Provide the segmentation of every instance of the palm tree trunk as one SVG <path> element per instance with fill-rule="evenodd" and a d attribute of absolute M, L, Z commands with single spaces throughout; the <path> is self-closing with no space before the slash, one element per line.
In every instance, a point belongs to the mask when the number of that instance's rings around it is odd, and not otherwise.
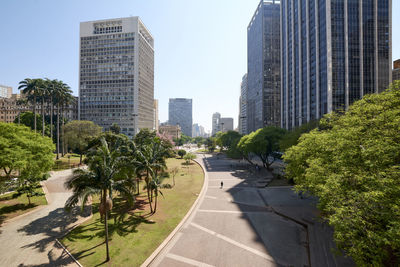
<path fill-rule="evenodd" d="M 150 190 L 148 178 L 148 172 L 147 170 L 146 178 L 146 182 L 147 194 L 150 207 L 151 214 L 152 212 L 153 214 L 152 204 L 150 196 Z"/>
<path fill-rule="evenodd" d="M 36 95 L 34 95 L 34 101 L 33 106 L 34 104 L 33 108 L 34 118 L 34 128 L 35 134 L 37 129 L 36 116 Z"/>
<path fill-rule="evenodd" d="M 155 200 L 154 213 L 156 213 L 157 207 L 157 203 L 158 195 L 156 192 L 155 196 Z"/>
<path fill-rule="evenodd" d="M 45 130 L 45 119 L 44 104 L 44 96 L 42 96 L 41 110 L 42 116 L 42 136 L 44 136 Z"/>
<path fill-rule="evenodd" d="M 50 131 L 51 138 L 53 141 L 53 112 L 54 114 L 53 110 L 54 106 L 53 108 L 53 98 L 51 95 L 51 99 L 50 114 L 50 126 L 51 124 Z"/>
<path fill-rule="evenodd" d="M 59 145 L 60 135 L 59 133 L 60 129 L 59 116 L 60 114 L 59 103 L 57 103 L 57 141 L 56 152 L 57 154 L 56 159 L 59 159 Z"/>
<path fill-rule="evenodd" d="M 104 222 L 105 228 L 105 234 L 106 252 L 106 261 L 107 263 L 110 259 L 109 253 L 108 238 L 108 212 L 109 211 L 105 210 L 105 218 Z M 103 196 L 103 202 L 105 206 L 107 195 L 106 189 L 104 189 Z"/>
<path fill-rule="evenodd" d="M 66 155 L 65 154 L 65 145 L 64 130 L 64 109 L 63 105 L 61 109 L 62 111 L 61 110 L 62 116 L 62 131 L 61 129 L 62 133 L 62 156 Z"/>

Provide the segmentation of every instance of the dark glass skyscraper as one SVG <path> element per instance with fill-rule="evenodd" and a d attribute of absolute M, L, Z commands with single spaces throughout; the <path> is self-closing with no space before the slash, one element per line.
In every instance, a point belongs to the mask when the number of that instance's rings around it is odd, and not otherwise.
<path fill-rule="evenodd" d="M 281 91 L 280 78 L 280 5 L 280 1 L 268 0 L 262 0 L 259 4 L 249 25 L 247 30 L 248 46 L 248 74 L 247 78 L 248 82 L 247 95 L 247 132 L 251 132 L 268 125 L 272 125 L 279 126 L 281 121 L 280 112 L 280 95 Z"/>
<path fill-rule="evenodd" d="M 169 101 L 169 119 L 168 121 L 169 125 L 178 125 L 181 127 L 182 133 L 190 137 L 192 137 L 192 99 L 178 98 L 170 98 Z"/>
<path fill-rule="evenodd" d="M 281 126 L 288 129 L 298 126 L 311 120 L 321 118 L 324 114 L 337 110 L 344 110 L 355 101 L 359 99 L 365 94 L 381 92 L 390 84 L 391 76 L 391 0 L 281 0 L 281 42 L 282 100 L 281 105 L 282 119 Z"/>

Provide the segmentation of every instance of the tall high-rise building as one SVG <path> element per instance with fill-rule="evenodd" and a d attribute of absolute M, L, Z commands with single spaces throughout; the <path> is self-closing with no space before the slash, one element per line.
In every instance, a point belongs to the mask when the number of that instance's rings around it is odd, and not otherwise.
<path fill-rule="evenodd" d="M 392 81 L 399 80 L 400 80 L 400 59 L 397 60 L 393 62 Z"/>
<path fill-rule="evenodd" d="M 281 0 L 281 33 L 282 99 L 282 127 L 289 129 L 300 125 L 312 120 L 321 118 L 325 114 L 337 110 L 345 110 L 354 102 L 366 94 L 381 92 L 387 87 L 391 79 L 391 24 L 392 0 Z"/>
<path fill-rule="evenodd" d="M 212 115 L 212 131 L 211 135 L 213 136 L 214 135 L 218 132 L 220 131 L 219 125 L 221 116 L 221 114 L 217 112 Z"/>
<path fill-rule="evenodd" d="M 121 128 L 122 133 L 132 136 L 143 128 L 153 129 L 154 125 L 154 60 L 153 37 L 138 17 L 123 18 L 84 22 L 80 23 L 80 47 L 79 116 L 80 120 L 90 120 L 107 130 L 113 123 L 117 123 Z"/>
<path fill-rule="evenodd" d="M 154 99 L 154 124 L 153 128 L 157 133 L 159 129 L 159 117 L 158 100 L 156 99 Z"/>
<path fill-rule="evenodd" d="M 238 126 L 238 130 L 240 134 L 247 134 L 247 74 L 245 74 L 242 79 L 239 103 L 239 111 Z"/>
<path fill-rule="evenodd" d="M 193 123 L 192 132 L 192 137 L 205 137 L 205 132 L 204 127 L 196 123 L 194 125 Z"/>
<path fill-rule="evenodd" d="M 0 85 L 0 98 L 11 98 L 12 94 L 12 87 L 8 86 Z"/>
<path fill-rule="evenodd" d="M 280 78 L 280 1 L 276 0 L 261 0 L 247 29 L 247 40 L 248 70 L 247 77 L 248 81 L 247 94 L 247 131 L 251 132 L 263 127 L 271 125 L 280 126 L 281 117 L 280 96 L 281 91 Z"/>
<path fill-rule="evenodd" d="M 181 127 L 182 133 L 190 137 L 192 137 L 192 99 L 178 98 L 170 98 L 169 101 L 169 118 L 168 123 L 171 125 L 177 125 L 177 124 Z"/>

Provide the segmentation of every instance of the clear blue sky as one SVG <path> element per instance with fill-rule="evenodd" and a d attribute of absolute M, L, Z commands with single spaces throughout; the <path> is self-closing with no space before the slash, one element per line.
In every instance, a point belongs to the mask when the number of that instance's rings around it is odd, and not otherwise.
<path fill-rule="evenodd" d="M 85 21 L 132 16 L 139 16 L 151 32 L 155 40 L 155 98 L 159 99 L 159 117 L 161 122 L 168 120 L 168 99 L 178 97 L 193 98 L 193 123 L 199 123 L 210 130 L 212 113 L 219 112 L 225 117 L 233 117 L 237 126 L 237 122 L 241 77 L 247 72 L 246 29 L 259 1 L 255 0 L 205 0 L 199 1 L 177 0 L 37 0 L 2 0 L 0 4 L 1 15 L 0 20 L 0 84 L 12 86 L 17 92 L 18 82 L 28 77 L 44 77 L 60 79 L 69 84 L 77 96 L 78 92 L 79 23 Z M 400 16 L 393 16 L 393 59 L 400 59 L 400 30 L 395 26 L 400 25 Z M 400 0 L 393 0 L 393 14 L 400 14 Z"/>

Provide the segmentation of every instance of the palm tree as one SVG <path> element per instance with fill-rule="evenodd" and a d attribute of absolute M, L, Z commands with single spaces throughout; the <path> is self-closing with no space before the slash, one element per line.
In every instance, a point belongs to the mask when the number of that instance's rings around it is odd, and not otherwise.
<path fill-rule="evenodd" d="M 19 83 L 21 85 L 17 88 L 22 91 L 22 93 L 27 96 L 28 101 L 33 103 L 34 123 L 34 129 L 35 133 L 37 129 L 36 116 L 36 105 L 39 87 L 38 85 L 39 85 L 38 79 L 33 79 L 27 78 L 25 79 Z"/>
<path fill-rule="evenodd" d="M 75 98 L 73 97 L 72 92 L 69 88 L 69 87 L 64 89 L 64 94 L 62 100 L 61 110 L 62 118 L 62 156 L 66 155 L 65 154 L 66 148 L 66 144 L 64 136 L 66 135 L 64 135 L 65 117 L 65 110 L 68 110 L 69 106 L 75 102 Z"/>
<path fill-rule="evenodd" d="M 108 241 L 108 213 L 112 208 L 112 192 L 118 192 L 124 196 L 129 202 L 133 203 L 134 196 L 132 188 L 134 187 L 134 180 L 130 179 L 124 179 L 125 174 L 124 169 L 127 161 L 119 149 L 110 150 L 107 141 L 102 136 L 101 141 L 101 146 L 88 153 L 87 161 L 88 163 L 88 170 L 80 169 L 75 170 L 72 177 L 68 179 L 65 184 L 67 188 L 73 190 L 73 195 L 65 202 L 65 208 L 69 209 L 75 206 L 81 201 L 82 209 L 91 196 L 98 195 L 102 196 L 99 210 L 101 214 L 105 216 L 104 222 L 106 250 L 106 261 L 110 261 Z"/>
<path fill-rule="evenodd" d="M 64 104 L 65 98 L 67 98 L 72 92 L 67 84 L 66 84 L 61 81 L 53 80 L 53 87 L 54 91 L 53 93 L 54 101 L 57 106 L 57 138 L 56 144 L 57 142 L 56 150 L 56 154 L 57 154 L 56 158 L 59 159 L 60 147 L 60 117 L 61 109 L 60 109 Z"/>

